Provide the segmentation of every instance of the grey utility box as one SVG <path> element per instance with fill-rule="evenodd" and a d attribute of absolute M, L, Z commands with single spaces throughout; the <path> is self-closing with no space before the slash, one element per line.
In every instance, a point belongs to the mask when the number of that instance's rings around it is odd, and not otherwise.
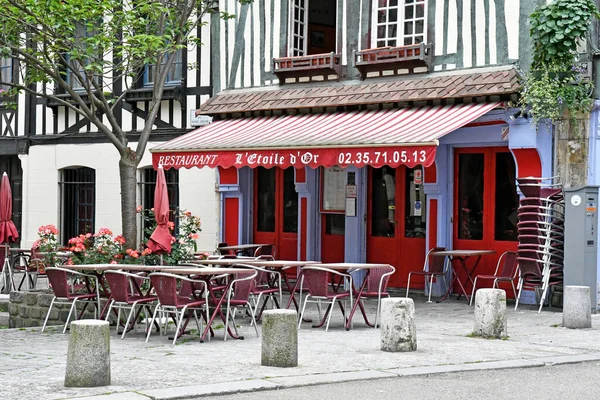
<path fill-rule="evenodd" d="M 565 195 L 565 210 L 564 285 L 585 286 L 590 286 L 591 305 L 594 311 L 600 308 L 600 286 L 598 266 L 598 204 L 599 186 L 585 186 L 584 187 L 568 188 L 564 189 Z"/>

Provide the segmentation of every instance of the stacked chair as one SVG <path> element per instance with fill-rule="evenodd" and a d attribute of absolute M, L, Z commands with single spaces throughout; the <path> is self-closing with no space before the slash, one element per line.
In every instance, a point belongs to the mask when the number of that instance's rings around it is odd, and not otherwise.
<path fill-rule="evenodd" d="M 517 182 L 524 197 L 520 199 L 518 214 L 518 245 L 517 260 L 519 268 L 518 294 L 515 307 L 517 309 L 523 289 L 534 289 L 540 303 L 538 312 L 540 312 L 547 296 L 557 285 L 563 285 L 564 233 L 564 197 L 562 187 L 557 177 L 545 178 L 528 177 L 526 178 L 518 178 Z"/>

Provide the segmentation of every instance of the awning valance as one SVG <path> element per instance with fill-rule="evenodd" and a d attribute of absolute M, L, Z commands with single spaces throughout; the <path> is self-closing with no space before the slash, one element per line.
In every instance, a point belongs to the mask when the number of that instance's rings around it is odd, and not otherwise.
<path fill-rule="evenodd" d="M 217 121 L 151 149 L 154 168 L 161 164 L 166 168 L 217 167 L 287 167 L 352 166 L 361 167 L 368 165 L 379 167 L 386 165 L 395 167 L 403 164 L 412 167 L 420 164 L 428 167 L 433 163 L 439 138 L 473 121 L 499 105 L 498 102 L 461 105 L 415 107 L 411 108 L 278 116 L 243 118 Z"/>

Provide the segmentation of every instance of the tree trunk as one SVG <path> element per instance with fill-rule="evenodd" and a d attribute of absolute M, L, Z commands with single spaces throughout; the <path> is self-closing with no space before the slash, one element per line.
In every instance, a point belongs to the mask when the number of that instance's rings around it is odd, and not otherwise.
<path fill-rule="evenodd" d="M 119 164 L 120 175 L 121 197 L 122 231 L 123 235 L 126 240 L 126 246 L 133 249 L 137 248 L 137 217 L 136 213 L 137 201 L 137 156 L 131 149 L 127 148 L 126 152 L 121 157 Z"/>

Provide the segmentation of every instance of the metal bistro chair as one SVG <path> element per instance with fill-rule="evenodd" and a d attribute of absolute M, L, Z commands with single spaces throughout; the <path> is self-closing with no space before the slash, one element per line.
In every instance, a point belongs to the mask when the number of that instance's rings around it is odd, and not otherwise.
<path fill-rule="evenodd" d="M 235 322 L 235 315 L 238 307 L 248 308 L 248 310 L 251 316 L 251 323 L 254 327 L 257 337 L 259 336 L 257 325 L 255 318 L 256 308 L 253 307 L 250 297 L 255 286 L 255 279 L 259 273 L 255 270 L 250 270 L 247 272 L 235 274 L 232 281 L 231 281 L 225 294 L 227 300 L 224 337 L 224 341 L 226 341 L 228 333 L 228 325 L 230 317 L 237 336 L 238 332 Z"/>
<path fill-rule="evenodd" d="M 446 251 L 446 247 L 434 247 L 428 251 L 422 271 L 413 271 L 409 272 L 407 286 L 406 297 L 408 297 L 411 277 L 413 274 L 418 275 L 423 275 L 425 278 L 425 287 L 427 290 L 427 277 L 430 277 L 428 302 L 431 302 L 431 298 L 432 286 L 434 277 L 439 276 L 444 280 L 444 285 L 447 286 L 446 276 L 449 265 L 448 258 L 445 256 L 438 256 L 432 253 L 440 251 Z"/>
<path fill-rule="evenodd" d="M 96 318 L 101 309 L 100 304 L 99 285 L 97 276 L 86 274 L 73 270 L 57 267 L 47 267 L 46 272 L 48 279 L 54 293 L 54 296 L 51 302 L 42 328 L 42 332 L 44 331 L 53 307 L 56 304 L 71 304 L 68 316 L 63 329 L 63 333 L 65 333 L 72 315 L 76 308 L 77 301 L 86 304 L 80 313 L 80 317 L 84 313 L 87 307 L 91 303 L 96 307 L 95 314 Z M 83 279 L 87 282 L 84 287 L 88 290 L 87 293 L 80 293 L 76 292 L 77 285 L 73 284 L 73 281 L 79 278 Z M 90 279 L 94 285 L 94 289 L 89 287 Z M 95 289 L 95 293 L 91 292 Z"/>
<path fill-rule="evenodd" d="M 161 272 L 151 273 L 149 277 L 158 297 L 158 303 L 154 310 L 145 341 L 147 342 L 151 332 L 151 328 L 155 321 L 158 311 L 161 315 L 168 314 L 172 314 L 176 323 L 176 330 L 172 344 L 174 345 L 177 339 L 183 331 L 182 323 L 187 310 L 193 311 L 200 337 L 202 334 L 202 321 L 198 319 L 197 310 L 201 310 L 205 312 L 205 320 L 209 322 L 208 295 L 208 291 L 204 280 L 193 279 L 178 275 Z M 197 292 L 200 291 L 202 298 L 198 298 Z M 165 317 L 165 331 L 167 324 L 167 320 Z"/>
<path fill-rule="evenodd" d="M 327 318 L 326 331 L 328 331 L 334 303 L 337 301 L 342 311 L 342 315 L 346 318 L 345 312 L 340 300 L 349 298 L 351 307 L 353 303 L 353 281 L 352 277 L 349 273 L 345 273 L 330 269 L 321 267 L 306 266 L 301 269 L 300 294 L 300 300 L 302 300 L 302 288 L 305 287 L 308 293 L 304 300 L 301 313 L 299 319 L 298 330 L 301 326 L 306 306 L 308 302 L 317 303 L 320 316 L 321 307 L 321 303 L 324 302 L 328 305 L 324 318 Z M 331 291 L 330 279 L 331 275 L 340 277 L 348 283 L 343 286 L 350 289 L 343 291 Z M 343 287 L 340 283 L 339 287 Z"/>
<path fill-rule="evenodd" d="M 367 279 L 365 289 L 360 298 L 377 298 L 376 318 L 375 319 L 374 328 L 377 328 L 377 324 L 381 309 L 381 297 L 390 297 L 389 293 L 386 291 L 390 276 L 395 273 L 395 269 L 392 265 L 385 267 L 371 269 L 366 279 Z"/>
<path fill-rule="evenodd" d="M 494 273 L 491 275 L 477 275 L 474 280 L 472 293 L 469 305 L 471 305 L 476 291 L 476 287 L 478 279 L 486 279 L 493 280 L 492 288 L 498 288 L 498 282 L 504 281 L 505 282 L 510 282 L 512 287 L 515 299 L 517 298 L 517 294 L 514 282 L 518 272 L 517 253 L 513 251 L 507 251 L 502 254 L 499 259 Z"/>
<path fill-rule="evenodd" d="M 131 321 L 134 329 L 141 310 L 145 310 L 146 316 L 145 321 L 147 331 L 149 327 L 148 323 L 150 315 L 153 314 L 149 305 L 159 299 L 153 295 L 144 295 L 139 287 L 141 282 L 150 282 L 150 278 L 122 271 L 105 271 L 104 276 L 108 283 L 112 296 L 111 302 L 107 311 L 106 320 L 110 318 L 110 311 L 114 308 L 118 309 L 117 316 L 117 335 L 121 317 L 121 310 L 129 310 L 128 316 L 120 339 L 123 339 L 129 327 Z M 140 308 L 136 315 L 136 309 L 139 304 Z"/>

